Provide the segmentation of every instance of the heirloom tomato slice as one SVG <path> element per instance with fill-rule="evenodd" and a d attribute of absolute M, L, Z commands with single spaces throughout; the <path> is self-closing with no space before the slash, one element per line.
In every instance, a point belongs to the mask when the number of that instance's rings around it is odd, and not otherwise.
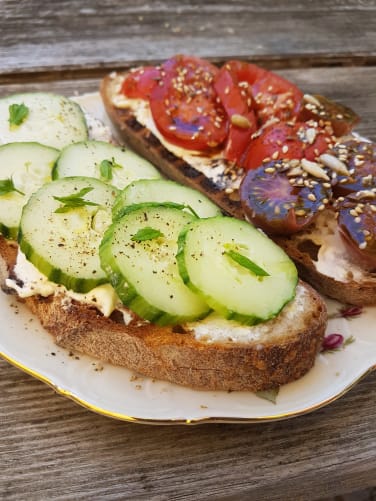
<path fill-rule="evenodd" d="M 342 200 L 337 202 L 338 222 L 341 236 L 353 260 L 363 268 L 370 271 L 376 270 L 376 196 L 374 192 L 366 190 L 350 194 Z"/>
<path fill-rule="evenodd" d="M 313 161 L 333 145 L 333 140 L 326 130 L 311 125 L 307 123 L 298 122 L 294 123 L 279 122 L 265 127 L 257 137 L 252 140 L 249 146 L 244 164 L 245 168 L 250 169 L 254 169 L 271 160 L 279 160 L 284 159 L 288 160 L 305 158 L 308 160 Z"/>
<path fill-rule="evenodd" d="M 191 56 L 178 55 L 165 62 L 161 67 L 161 78 L 151 91 L 150 100 L 150 106 L 153 119 L 160 133 L 171 143 L 189 150 L 206 151 L 217 147 L 225 141 L 227 133 L 228 122 L 224 107 L 216 100 L 217 96 L 213 85 L 213 81 L 219 70 L 213 65 L 207 61 Z"/>
<path fill-rule="evenodd" d="M 252 97 L 249 86 L 240 85 L 237 76 L 224 65 L 220 70 L 215 80 L 214 85 L 215 90 L 227 114 L 229 121 L 229 126 L 227 140 L 224 149 L 224 157 L 233 162 L 240 164 L 244 153 L 248 145 L 252 135 L 257 129 L 255 112 L 251 109 L 252 103 Z"/>
<path fill-rule="evenodd" d="M 147 66 L 138 68 L 129 72 L 126 77 L 122 85 L 121 93 L 130 98 L 148 99 L 152 90 L 161 77 L 159 67 Z"/>
<path fill-rule="evenodd" d="M 304 178 L 305 184 L 302 177 L 297 176 L 295 179 L 289 175 L 297 166 L 290 166 L 288 162 L 271 161 L 256 169 L 248 171 L 242 182 L 240 189 L 240 198 L 244 212 L 249 220 L 270 235 L 289 235 L 300 231 L 309 225 L 317 216 L 324 206 L 328 204 L 332 196 L 330 184 L 318 182 L 308 176 Z"/>

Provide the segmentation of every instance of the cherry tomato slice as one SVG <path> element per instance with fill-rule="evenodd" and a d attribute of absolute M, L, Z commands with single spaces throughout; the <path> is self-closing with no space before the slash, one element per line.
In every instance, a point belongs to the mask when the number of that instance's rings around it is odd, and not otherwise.
<path fill-rule="evenodd" d="M 226 63 L 224 67 L 235 76 L 238 82 L 249 85 L 254 99 L 253 107 L 256 111 L 260 126 L 272 118 L 278 118 L 282 120 L 287 121 L 295 117 L 299 111 L 303 94 L 298 87 L 286 79 L 272 72 L 250 63 L 233 60 Z"/>
<path fill-rule="evenodd" d="M 289 235 L 297 232 L 308 226 L 322 209 L 329 203 L 332 195 L 330 185 L 321 183 L 310 177 L 292 177 L 288 174 L 298 166 L 290 166 L 288 162 L 273 161 L 247 173 L 240 187 L 240 197 L 243 209 L 248 218 L 257 226 L 264 230 L 268 235 Z"/>
<path fill-rule="evenodd" d="M 330 124 L 336 137 L 340 137 L 349 134 L 354 126 L 360 121 L 360 117 L 350 108 L 320 95 L 315 94 L 313 95 L 304 95 L 303 98 L 297 120 L 302 121 L 316 120 L 319 124 L 323 125 Z"/>
<path fill-rule="evenodd" d="M 376 195 L 372 192 L 369 197 L 366 192 L 361 191 L 347 196 L 342 202 L 337 202 L 338 218 L 338 222 L 342 238 L 353 260 L 357 263 L 364 269 L 371 271 L 376 269 Z"/>
<path fill-rule="evenodd" d="M 214 88 L 226 112 L 229 119 L 229 127 L 227 139 L 224 149 L 224 158 L 238 164 L 242 163 L 242 158 L 251 138 L 257 127 L 256 122 L 256 117 L 253 110 L 249 109 L 252 103 L 252 99 L 251 95 L 246 88 L 239 86 L 236 76 L 232 73 L 225 66 L 220 69 L 214 83 Z"/>
<path fill-rule="evenodd" d="M 216 147 L 222 144 L 226 138 L 228 123 L 225 112 L 221 104 L 217 102 L 216 95 L 213 85 L 213 80 L 219 70 L 208 62 L 201 59 L 189 56 L 176 56 L 163 64 L 161 68 L 161 79 L 151 92 L 150 99 L 150 107 L 153 118 L 158 129 L 165 138 L 174 144 L 190 150 L 205 151 Z"/>
<path fill-rule="evenodd" d="M 122 85 L 121 93 L 130 98 L 148 99 L 154 86 L 157 84 L 161 77 L 159 68 L 151 66 L 144 67 L 141 67 L 128 73 Z"/>
<path fill-rule="evenodd" d="M 333 187 L 334 196 L 345 196 L 353 192 L 364 190 L 368 190 L 376 186 L 376 144 L 355 139 L 349 139 L 349 140 L 338 143 L 330 150 L 330 154 L 338 159 L 349 171 L 349 175 L 338 174 Z"/>
<path fill-rule="evenodd" d="M 332 139 L 326 131 L 317 127 L 313 127 L 312 124 L 298 122 L 294 123 L 279 122 L 279 123 L 270 125 L 263 129 L 257 137 L 252 140 L 249 146 L 244 164 L 246 169 L 254 169 L 273 159 L 297 159 L 306 158 L 311 161 L 315 159 L 333 145 Z"/>

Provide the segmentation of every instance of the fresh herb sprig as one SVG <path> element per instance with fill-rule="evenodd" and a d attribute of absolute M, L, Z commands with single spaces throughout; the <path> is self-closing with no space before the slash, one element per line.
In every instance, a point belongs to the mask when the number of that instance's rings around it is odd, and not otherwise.
<path fill-rule="evenodd" d="M 230 258 L 230 259 L 249 271 L 256 276 L 261 277 L 270 276 L 269 273 L 255 263 L 247 257 L 243 255 L 232 249 L 224 250 L 224 254 Z"/>
<path fill-rule="evenodd" d="M 75 208 L 87 206 L 99 206 L 99 203 L 92 202 L 83 198 L 86 194 L 92 191 L 94 189 L 91 187 L 85 187 L 78 192 L 70 195 L 61 197 L 55 196 L 53 198 L 58 201 L 65 204 L 54 211 L 56 213 L 65 213 Z"/>
<path fill-rule="evenodd" d="M 15 187 L 13 180 L 9 178 L 7 179 L 0 180 L 0 196 L 2 196 L 12 192 L 16 192 L 22 195 L 24 195 L 24 193 Z"/>
<path fill-rule="evenodd" d="M 122 166 L 121 165 L 116 163 L 114 157 L 110 160 L 106 159 L 102 161 L 101 162 L 99 166 L 100 174 L 101 178 L 106 181 L 111 181 L 113 177 L 113 169 L 116 168 L 122 168 Z"/>
<path fill-rule="evenodd" d="M 24 103 L 20 104 L 15 103 L 10 105 L 8 109 L 9 111 L 9 123 L 11 128 L 13 127 L 17 127 L 23 123 L 29 114 L 29 109 Z"/>
<path fill-rule="evenodd" d="M 153 240 L 164 236 L 164 234 L 159 230 L 149 227 L 145 227 L 139 230 L 138 230 L 136 234 L 131 237 L 132 242 L 133 241 L 140 242 L 144 241 Z"/>

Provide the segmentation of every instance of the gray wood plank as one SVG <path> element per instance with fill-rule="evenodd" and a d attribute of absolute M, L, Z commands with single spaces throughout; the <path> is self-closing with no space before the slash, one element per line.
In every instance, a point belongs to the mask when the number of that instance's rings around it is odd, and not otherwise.
<path fill-rule="evenodd" d="M 372 0 L 319 0 L 314 2 L 273 0 L 260 1 L 252 0 L 215 1 L 185 0 L 162 0 L 157 2 L 102 0 L 94 0 L 86 4 L 78 0 L 66 0 L 58 2 L 47 2 L 43 0 L 3 0 L 0 4 L 0 65 L 3 73 L 26 71 L 40 71 L 53 68 L 106 67 L 115 66 L 140 60 L 161 60 L 181 51 L 215 58 L 221 55 L 226 57 L 241 56 L 259 59 L 278 56 L 286 60 L 293 55 L 308 56 L 314 60 L 336 59 L 340 56 L 362 62 L 364 58 L 376 57 L 376 3 Z"/>
<path fill-rule="evenodd" d="M 298 500 L 311 500 L 374 485 L 376 477 L 376 426 L 376 373 L 370 375 L 342 399 L 314 413 L 286 421 L 251 425 L 217 424 L 188 427 L 154 427 L 119 422 L 96 415 L 53 393 L 51 389 L 0 360 L 0 391 L 2 396 L 0 411 L 0 491 L 4 499 L 18 501 L 24 499 L 40 500 L 101 499 L 195 500 L 199 499 Z"/>

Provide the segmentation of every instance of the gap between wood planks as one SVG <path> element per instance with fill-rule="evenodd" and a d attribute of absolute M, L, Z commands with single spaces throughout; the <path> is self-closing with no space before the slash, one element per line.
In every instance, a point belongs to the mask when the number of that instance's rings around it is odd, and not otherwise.
<path fill-rule="evenodd" d="M 360 67 L 376 65 L 376 54 L 362 53 L 345 53 L 340 55 L 316 54 L 307 54 L 303 55 L 273 55 L 241 57 L 235 55 L 231 57 L 222 58 L 216 57 L 208 57 L 207 59 L 216 64 L 220 64 L 228 60 L 238 58 L 242 60 L 263 66 L 269 69 L 291 69 L 323 67 L 348 67 L 355 66 Z M 98 78 L 102 77 L 111 70 L 121 70 L 146 64 L 159 64 L 161 60 L 141 60 L 118 62 L 110 62 L 102 64 L 95 64 L 84 66 L 69 66 L 29 68 L 24 70 L 11 70 L 0 75 L 0 85 L 11 83 L 21 83 L 26 81 L 43 82 L 59 79 L 60 80 L 71 80 L 89 78 Z"/>

